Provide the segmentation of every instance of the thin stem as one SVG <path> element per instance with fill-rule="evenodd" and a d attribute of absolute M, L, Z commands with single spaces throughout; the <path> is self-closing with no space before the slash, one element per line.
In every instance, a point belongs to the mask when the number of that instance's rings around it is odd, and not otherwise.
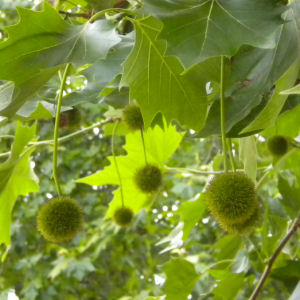
<path fill-rule="evenodd" d="M 68 17 L 78 17 L 88 19 L 92 18 L 91 17 L 91 13 L 73 13 L 60 10 L 59 9 L 59 13 L 64 15 Z"/>
<path fill-rule="evenodd" d="M 264 185 L 265 181 L 269 174 L 269 170 L 270 172 L 273 168 L 272 167 L 266 170 L 265 171 L 265 172 L 257 183 L 256 185 L 256 189 L 257 191 Z"/>
<path fill-rule="evenodd" d="M 91 17 L 88 22 L 91 23 L 92 23 L 98 19 L 103 15 L 107 13 L 115 12 L 116 13 L 123 13 L 131 15 L 137 15 L 137 13 L 133 11 L 125 10 L 127 9 L 115 8 L 110 8 L 98 12 Z"/>
<path fill-rule="evenodd" d="M 63 93 L 66 81 L 67 75 L 71 64 L 67 64 L 61 81 L 60 90 L 58 95 L 57 106 L 55 122 L 54 134 L 53 155 L 53 176 L 57 191 L 60 197 L 62 193 L 58 178 L 57 158 L 58 156 L 58 140 L 59 132 L 60 112 L 62 104 Z"/>
<path fill-rule="evenodd" d="M 179 173 L 188 173 L 202 175 L 213 175 L 225 173 L 221 171 L 202 171 L 193 169 L 179 168 L 174 168 L 166 166 L 164 167 L 166 171 L 174 172 Z"/>
<path fill-rule="evenodd" d="M 224 164 L 224 168 L 225 172 L 228 172 L 228 166 L 227 153 L 226 134 L 226 128 L 225 111 L 224 82 L 224 56 L 221 56 L 221 61 L 220 80 L 220 110 L 221 120 L 220 118 L 221 126 L 222 144 L 223 148 Z"/>
<path fill-rule="evenodd" d="M 79 130 L 73 133 L 66 135 L 62 137 L 58 138 L 58 144 L 65 142 L 71 139 L 84 133 L 90 131 L 95 128 L 103 127 L 105 125 L 109 123 L 113 123 L 118 120 L 121 120 L 118 118 L 114 118 L 116 119 L 109 119 L 98 122 L 87 127 Z M 32 142 L 28 144 L 35 147 L 42 146 L 53 145 L 54 141 L 55 140 L 43 140 L 45 141 Z M 9 156 L 11 152 L 8 152 L 4 153 L 0 153 L 0 157 L 5 157 Z"/>
<path fill-rule="evenodd" d="M 0 139 L 13 139 L 16 138 L 12 135 L 2 135 L 1 134 Z"/>
<path fill-rule="evenodd" d="M 145 164 L 148 165 L 146 151 L 144 138 L 143 129 L 140 129 L 140 131 L 142 143 L 144 156 Z"/>
<path fill-rule="evenodd" d="M 257 299 L 259 295 L 262 290 L 263 286 L 271 271 L 271 269 L 275 261 L 281 252 L 282 250 L 297 230 L 300 224 L 300 214 L 299 214 L 289 231 L 281 241 L 274 253 L 269 260 L 268 264 L 265 269 L 255 289 L 249 299 L 249 300 L 253 300 Z"/>
<path fill-rule="evenodd" d="M 0 158 L 4 157 L 8 157 L 9 156 L 11 152 L 9 151 L 10 152 L 0 153 Z"/>
<path fill-rule="evenodd" d="M 232 142 L 230 138 L 227 139 L 229 151 L 229 156 L 231 165 L 231 169 L 235 172 L 236 172 L 236 167 L 232 151 Z"/>
<path fill-rule="evenodd" d="M 118 165 L 115 153 L 115 134 L 117 128 L 119 124 L 119 120 L 118 120 L 115 125 L 113 129 L 112 135 L 111 148 L 112 153 L 115 166 L 115 167 L 119 181 L 120 188 L 120 192 L 122 204 L 122 207 L 124 207 L 124 200 L 123 189 L 121 176 Z"/>

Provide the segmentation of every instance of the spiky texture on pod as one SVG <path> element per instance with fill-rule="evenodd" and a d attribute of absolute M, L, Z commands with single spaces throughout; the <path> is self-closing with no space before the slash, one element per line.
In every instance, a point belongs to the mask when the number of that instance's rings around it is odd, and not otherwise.
<path fill-rule="evenodd" d="M 231 234 L 245 235 L 249 235 L 259 223 L 260 218 L 260 214 L 259 205 L 257 205 L 257 206 L 250 217 L 243 222 L 242 223 L 230 224 L 223 221 L 219 222 L 220 226 L 226 231 Z"/>
<path fill-rule="evenodd" d="M 72 198 L 63 196 L 54 199 L 45 204 L 41 209 L 38 214 L 37 221 L 38 230 L 40 231 L 44 238 L 52 242 L 65 242 L 71 240 L 81 229 L 83 220 L 81 208 L 79 206 Z"/>
<path fill-rule="evenodd" d="M 130 208 L 126 207 L 121 207 L 117 209 L 116 209 L 114 213 L 113 218 L 116 224 L 122 227 L 125 227 L 131 224 L 132 221 L 134 216 L 134 212 Z"/>
<path fill-rule="evenodd" d="M 62 112 L 60 116 L 60 127 L 63 128 L 69 129 L 71 130 L 76 128 L 80 125 L 82 120 L 82 116 L 80 111 L 78 108 L 74 107 L 72 109 Z"/>
<path fill-rule="evenodd" d="M 162 183 L 162 174 L 161 170 L 157 167 L 153 165 L 147 165 L 143 167 L 139 169 L 138 169 L 135 175 L 134 180 L 137 186 L 142 192 L 149 193 L 154 192 L 158 190 Z"/>
<path fill-rule="evenodd" d="M 267 144 L 268 149 L 272 155 L 277 156 L 281 156 L 287 153 L 289 146 L 289 140 L 284 136 L 277 135 L 268 139 Z"/>
<path fill-rule="evenodd" d="M 254 183 L 252 181 L 246 174 L 239 172 L 235 173 L 225 173 L 220 175 L 216 175 L 210 182 L 206 192 L 206 202 L 209 209 L 218 222 L 224 224 L 242 224 L 251 217 L 258 204 L 257 196 Z"/>
<path fill-rule="evenodd" d="M 129 129 L 134 131 L 136 130 L 143 129 L 144 125 L 143 117 L 142 116 L 141 111 L 138 105 L 134 104 L 131 104 L 126 107 L 125 108 L 123 112 L 123 119 L 125 123 Z"/>

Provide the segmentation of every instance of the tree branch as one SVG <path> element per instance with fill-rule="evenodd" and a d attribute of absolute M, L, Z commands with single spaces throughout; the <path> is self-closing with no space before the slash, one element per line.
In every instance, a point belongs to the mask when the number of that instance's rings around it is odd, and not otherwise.
<path fill-rule="evenodd" d="M 257 299 L 259 295 L 262 290 L 263 286 L 271 271 L 271 269 L 275 261 L 282 250 L 296 231 L 300 225 L 300 212 L 299 214 L 294 222 L 292 226 L 286 235 L 281 241 L 278 247 L 275 251 L 274 253 L 269 260 L 268 264 L 265 269 L 265 270 L 260 279 L 258 283 L 249 300 L 253 300 Z"/>
<path fill-rule="evenodd" d="M 62 143 L 82 134 L 86 132 L 90 131 L 95 128 L 103 127 L 105 125 L 109 123 L 113 123 L 121 119 L 119 118 L 111 118 L 93 124 L 85 128 L 84 128 L 72 133 L 59 138 L 58 139 L 58 144 Z M 28 144 L 33 147 L 34 147 L 50 145 L 53 145 L 54 141 L 55 140 L 45 140 L 43 141 L 32 142 Z M 4 153 L 0 153 L 0 158 L 9 156 L 11 152 L 6 152 Z"/>

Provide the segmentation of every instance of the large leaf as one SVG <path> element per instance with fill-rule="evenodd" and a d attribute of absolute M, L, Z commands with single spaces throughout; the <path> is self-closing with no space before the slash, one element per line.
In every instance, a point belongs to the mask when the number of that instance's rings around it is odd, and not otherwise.
<path fill-rule="evenodd" d="M 20 19 L 18 24 L 5 28 L 9 35 L 8 39 L 0 43 L 0 80 L 4 80 L 14 82 L 16 91 L 13 94 L 25 95 L 22 97 L 13 97 L 5 108 L 2 107 L 0 113 L 5 116 L 12 116 L 32 94 L 36 90 L 49 80 L 44 74 L 46 68 L 51 68 L 67 62 L 71 62 L 79 64 L 84 64 L 91 63 L 98 59 L 106 57 L 109 49 L 120 41 L 113 24 L 105 20 L 96 21 L 92 24 L 88 23 L 84 25 L 76 26 L 66 23 L 54 9 L 45 1 L 44 10 L 38 12 L 23 8 L 18 8 L 18 12 Z M 40 73 L 45 77 L 41 77 Z"/>
<path fill-rule="evenodd" d="M 129 57 L 124 64 L 124 72 L 121 84 L 130 86 L 130 99 L 138 101 L 141 107 L 142 113 L 144 118 L 145 126 L 148 127 L 157 113 L 162 112 L 168 122 L 176 119 L 182 124 L 198 130 L 203 126 L 205 121 L 207 108 L 205 87 L 205 83 L 191 81 L 191 73 L 183 74 L 184 69 L 177 58 L 172 56 L 165 56 L 166 46 L 166 42 L 157 38 L 162 29 L 162 23 L 152 17 L 148 17 L 140 20 L 132 20 L 135 26 L 136 32 L 136 42 L 134 48 Z"/>
<path fill-rule="evenodd" d="M 240 155 L 240 160 L 243 162 L 244 168 L 245 173 L 251 178 L 253 182 L 256 182 L 257 166 L 257 155 L 256 142 L 256 138 L 253 136 L 248 136 L 250 137 L 245 137 L 240 139 L 240 145 L 239 143 L 240 149 L 239 151 Z"/>
<path fill-rule="evenodd" d="M 164 289 L 166 293 L 166 300 L 187 300 L 188 296 L 191 292 L 199 276 L 196 272 L 194 265 L 186 260 L 178 258 L 180 259 L 170 260 L 164 267 L 164 271 L 167 277 L 166 281 L 164 285 Z"/>
<path fill-rule="evenodd" d="M 299 199 L 300 192 L 300 188 L 290 186 L 289 182 L 283 178 L 284 177 L 279 176 L 278 181 L 278 188 L 283 198 L 281 202 L 289 216 L 293 219 L 295 218 L 300 210 L 300 197 Z"/>
<path fill-rule="evenodd" d="M 179 213 L 184 224 L 183 230 L 183 235 L 182 239 L 185 240 L 188 238 L 191 231 L 195 226 L 195 225 L 200 219 L 204 213 L 206 209 L 203 198 L 203 194 L 197 198 L 192 201 L 187 201 L 182 204 L 179 210 Z"/>
<path fill-rule="evenodd" d="M 272 48 L 275 46 L 274 33 L 281 21 L 280 15 L 282 10 L 275 7 L 274 1 L 270 0 L 244 0 L 240 1 L 232 0 L 189 0 L 184 2 L 177 0 L 173 1 L 169 1 L 163 4 L 158 0 L 146 0 L 143 11 L 158 17 L 163 21 L 164 27 L 161 37 L 167 40 L 169 53 L 177 55 L 186 67 L 204 60 L 210 57 L 223 55 L 232 56 L 237 52 L 241 45 L 246 44 L 263 48 Z"/>
<path fill-rule="evenodd" d="M 229 133 L 231 129 L 236 135 L 257 117 L 261 111 L 272 98 L 270 94 L 272 87 L 300 57 L 300 26 L 299 22 L 300 16 L 300 4 L 297 0 L 290 7 L 284 16 L 286 22 L 277 30 L 276 41 L 276 47 L 273 49 L 264 49 L 250 48 L 241 50 L 234 58 L 232 64 L 232 72 L 229 81 L 229 88 L 226 93 L 228 97 L 226 100 L 226 126 Z M 206 136 L 220 133 L 220 116 L 219 103 L 217 100 L 213 105 L 209 112 L 206 125 L 199 135 Z M 276 101 L 270 108 L 266 108 L 267 111 L 274 109 L 276 115 L 279 106 Z M 242 121 L 253 112 L 255 113 L 245 122 Z M 259 107 L 260 103 L 264 105 Z"/>
<path fill-rule="evenodd" d="M 110 83 L 116 76 L 122 72 L 122 68 L 121 64 L 124 62 L 133 46 L 135 40 L 129 35 L 127 36 L 123 36 L 121 42 L 111 49 L 106 58 L 100 58 L 95 61 L 91 66 L 83 71 L 82 74 L 87 78 L 88 82 L 87 86 L 80 92 L 74 92 L 68 95 L 63 99 L 65 104 L 72 105 L 84 102 L 93 102 L 95 103 L 99 101 L 99 95 L 106 85 Z"/>
<path fill-rule="evenodd" d="M 16 200 L 19 195 L 26 195 L 29 193 L 38 191 L 38 180 L 33 171 L 30 164 L 30 155 L 33 150 L 23 152 L 24 148 L 30 140 L 34 137 L 36 126 L 28 127 L 22 127 L 22 125 L 18 124 L 14 143 L 12 148 L 11 155 L 8 160 L 0 165 L 0 243 L 10 244 L 10 236 L 11 214 Z"/>
<path fill-rule="evenodd" d="M 277 81 L 275 90 L 273 95 L 266 105 L 260 113 L 242 132 L 242 133 L 255 131 L 264 129 L 275 124 L 276 120 L 282 109 L 288 96 L 287 94 L 283 95 L 282 96 L 281 91 L 290 87 L 294 84 L 298 76 L 299 69 L 300 65 L 300 60 L 293 64 L 289 70 Z"/>
<path fill-rule="evenodd" d="M 118 167 L 120 171 L 125 205 L 132 208 L 134 212 L 137 212 L 144 207 L 148 207 L 152 202 L 152 197 L 140 191 L 132 181 L 137 169 L 145 165 L 142 143 L 140 133 L 138 130 L 137 132 L 128 134 L 126 138 L 126 144 L 124 148 L 128 154 L 127 156 L 120 156 L 116 157 Z M 165 163 L 170 157 L 180 144 L 182 138 L 182 134 L 177 133 L 175 127 L 172 126 L 162 129 L 158 126 L 154 128 L 148 128 L 148 130 L 144 132 L 144 137 L 148 163 L 154 164 L 163 169 Z M 78 180 L 76 182 L 85 183 L 94 186 L 99 186 L 109 184 L 116 185 L 120 184 L 116 171 L 116 167 L 113 158 L 109 157 L 111 164 L 102 171 Z M 109 209 L 107 213 L 107 217 L 111 217 L 116 207 L 121 206 L 121 201 L 120 188 L 114 192 L 114 198 L 110 205 Z"/>

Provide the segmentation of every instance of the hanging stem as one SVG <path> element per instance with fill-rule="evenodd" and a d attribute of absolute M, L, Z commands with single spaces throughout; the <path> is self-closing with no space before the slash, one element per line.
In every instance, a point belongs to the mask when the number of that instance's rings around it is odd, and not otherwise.
<path fill-rule="evenodd" d="M 144 156 L 145 164 L 148 165 L 146 151 L 144 137 L 143 130 L 141 127 L 140 131 L 142 143 Z"/>
<path fill-rule="evenodd" d="M 264 272 L 261 277 L 255 289 L 249 299 L 249 300 L 253 300 L 257 299 L 259 295 L 262 290 L 263 286 L 271 271 L 271 269 L 275 261 L 287 243 L 298 229 L 300 224 L 300 214 L 299 214 L 292 226 L 286 235 L 282 240 L 272 256 L 269 260 Z"/>
<path fill-rule="evenodd" d="M 60 116 L 60 112 L 62 104 L 63 93 L 67 76 L 70 66 L 70 64 L 67 64 L 62 78 L 61 83 L 60 90 L 58 95 L 57 106 L 55 122 L 54 134 L 53 157 L 53 176 L 57 191 L 60 197 L 62 193 L 58 178 L 57 158 L 58 156 L 58 142 L 59 130 Z"/>
<path fill-rule="evenodd" d="M 231 165 L 231 169 L 235 172 L 236 172 L 236 167 L 235 162 L 233 157 L 232 148 L 232 142 L 230 138 L 227 139 L 229 151 L 229 156 Z"/>
<path fill-rule="evenodd" d="M 227 153 L 226 134 L 226 128 L 225 111 L 224 82 L 224 56 L 221 56 L 221 61 L 220 80 L 220 113 L 221 117 L 220 122 L 221 120 L 221 128 L 222 142 L 224 161 L 224 168 L 225 172 L 228 172 L 228 166 Z"/>
<path fill-rule="evenodd" d="M 113 129 L 112 135 L 112 139 L 111 146 L 113 158 L 115 166 L 115 167 L 119 181 L 120 187 L 120 193 L 121 197 L 122 207 L 124 207 L 124 200 L 123 189 L 121 175 L 119 170 L 117 161 L 115 153 L 115 147 L 114 149 L 115 143 L 115 133 L 117 128 L 119 124 L 119 120 L 118 120 L 115 125 Z"/>

